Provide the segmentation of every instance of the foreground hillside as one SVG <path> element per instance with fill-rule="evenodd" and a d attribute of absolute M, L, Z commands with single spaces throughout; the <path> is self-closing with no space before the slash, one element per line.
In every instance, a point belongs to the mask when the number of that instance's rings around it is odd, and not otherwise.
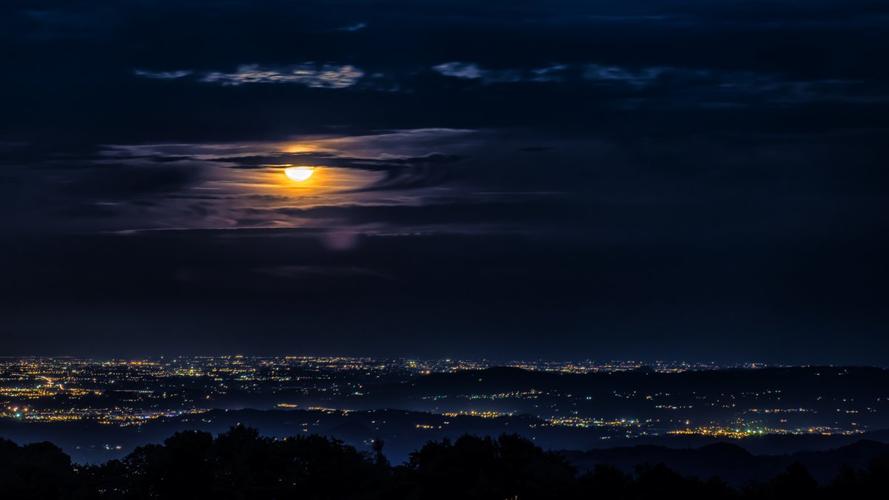
<path fill-rule="evenodd" d="M 455 440 L 431 441 L 412 454 L 405 464 L 394 467 L 385 459 L 383 442 L 373 442 L 372 452 L 361 452 L 336 440 L 315 436 L 278 439 L 263 437 L 255 430 L 238 425 L 214 438 L 210 433 L 192 431 L 176 433 L 161 444 L 140 447 L 124 458 L 93 466 L 77 466 L 57 447 L 47 442 L 22 446 L 0 440 L 0 489 L 6 498 L 75 499 L 99 498 L 120 499 L 266 499 L 289 498 L 326 499 L 584 499 L 588 498 L 645 499 L 672 497 L 699 499 L 834 498 L 875 498 L 889 486 L 889 452 L 883 444 L 863 443 L 852 449 L 839 450 L 830 460 L 845 456 L 853 466 L 842 467 L 833 480 L 819 484 L 802 464 L 793 460 L 785 469 L 767 480 L 735 487 L 716 477 L 695 478 L 675 472 L 669 463 L 639 463 L 629 470 L 605 464 L 600 457 L 590 455 L 573 458 L 586 460 L 589 468 L 577 468 L 563 455 L 545 451 L 520 436 L 504 435 L 496 439 L 464 436 Z M 720 449 L 698 450 L 705 455 L 728 457 L 739 467 L 755 467 L 753 456 L 727 446 Z M 613 452 L 642 459 L 645 450 Z M 675 460 L 684 468 L 682 457 L 662 455 L 666 460 Z M 864 454 L 873 455 L 865 466 L 860 463 Z"/>

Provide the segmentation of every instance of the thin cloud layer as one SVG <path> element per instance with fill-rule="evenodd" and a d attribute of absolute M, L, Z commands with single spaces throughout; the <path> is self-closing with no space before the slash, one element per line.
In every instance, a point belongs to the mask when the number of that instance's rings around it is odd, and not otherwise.
<path fill-rule="evenodd" d="M 217 71 L 201 73 L 197 77 L 199 81 L 227 86 L 238 86 L 248 84 L 298 84 L 314 88 L 326 88 L 339 89 L 351 87 L 357 83 L 365 74 L 359 69 L 350 65 L 334 65 L 328 64 L 318 65 L 309 63 L 286 67 L 264 67 L 257 64 L 240 65 L 235 72 L 221 72 Z M 136 76 L 150 79 L 173 80 L 187 77 L 196 72 L 189 70 L 157 71 L 137 70 L 133 71 Z"/>
<path fill-rule="evenodd" d="M 239 66 L 236 71 L 231 73 L 217 72 L 206 73 L 200 78 L 201 82 L 235 86 L 247 84 L 288 84 L 293 83 L 315 88 L 330 88 L 339 89 L 353 86 L 364 74 L 361 70 L 350 65 L 334 65 L 326 64 L 322 65 L 304 64 L 282 68 L 271 68 L 254 64 Z"/>
<path fill-rule="evenodd" d="M 135 69 L 134 74 L 141 77 L 155 79 L 167 80 L 183 78 L 192 74 L 192 71 L 188 70 L 158 71 L 154 71 Z"/>

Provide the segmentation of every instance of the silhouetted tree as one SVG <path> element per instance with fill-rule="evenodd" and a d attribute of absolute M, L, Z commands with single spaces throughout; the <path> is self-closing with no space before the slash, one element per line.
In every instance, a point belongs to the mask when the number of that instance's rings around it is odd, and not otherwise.
<path fill-rule="evenodd" d="M 377 466 L 382 467 L 389 467 L 389 463 L 387 459 L 383 453 L 384 445 L 384 441 L 380 438 L 375 438 L 372 443 L 372 449 L 374 453 L 374 460 Z"/>
<path fill-rule="evenodd" d="M 618 499 L 630 498 L 633 482 L 631 477 L 614 467 L 609 465 L 599 464 L 591 471 L 580 476 L 577 487 L 578 496 L 582 498 L 598 498 L 620 500 Z"/>
<path fill-rule="evenodd" d="M 571 486 L 575 471 L 558 455 L 545 452 L 527 440 L 513 435 L 504 435 L 497 439 L 462 436 L 453 443 L 446 439 L 440 442 L 431 442 L 411 455 L 402 477 L 409 486 L 405 492 L 407 498 L 441 499 L 448 498 L 497 498 L 501 499 L 514 498 L 528 499 L 563 498 Z"/>
<path fill-rule="evenodd" d="M 408 463 L 393 468 L 383 456 L 383 441 L 375 441 L 370 452 L 361 452 L 337 440 L 316 436 L 275 439 L 261 436 L 255 429 L 236 426 L 214 438 L 206 432 L 177 432 L 163 443 L 139 447 L 125 458 L 94 466 L 74 466 L 67 455 L 53 444 L 41 443 L 22 446 L 0 438 L 0 499 L 104 499 L 119 500 L 166 499 L 262 500 L 267 499 L 430 500 L 445 499 L 536 500 L 557 499 L 660 500 L 666 497 L 707 500 L 737 499 L 754 500 L 801 498 L 816 500 L 883 499 L 889 482 L 889 457 L 876 460 L 865 470 L 844 469 L 831 483 L 821 487 L 803 466 L 796 463 L 772 480 L 737 492 L 715 477 L 706 481 L 680 475 L 663 464 L 638 466 L 632 475 L 602 464 L 579 476 L 562 456 L 541 449 L 528 440 L 512 434 L 497 438 L 464 436 L 453 442 L 447 439 L 428 443 L 410 456 Z"/>
<path fill-rule="evenodd" d="M 0 495 L 4 498 L 58 498 L 67 491 L 76 487 L 76 477 L 69 457 L 53 444 L 45 442 L 19 446 L 8 440 L 0 439 Z"/>

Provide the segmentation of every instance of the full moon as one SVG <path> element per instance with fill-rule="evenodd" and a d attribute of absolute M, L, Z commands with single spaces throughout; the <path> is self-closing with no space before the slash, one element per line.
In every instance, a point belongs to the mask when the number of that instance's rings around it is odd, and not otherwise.
<path fill-rule="evenodd" d="M 298 166 L 293 167 L 289 167 L 284 170 L 285 175 L 290 179 L 297 182 L 301 182 L 307 180 L 313 175 L 314 171 L 314 167 Z"/>

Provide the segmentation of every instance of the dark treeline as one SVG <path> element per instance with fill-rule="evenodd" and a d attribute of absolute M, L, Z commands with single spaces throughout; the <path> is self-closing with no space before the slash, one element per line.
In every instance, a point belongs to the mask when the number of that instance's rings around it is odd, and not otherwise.
<path fill-rule="evenodd" d="M 94 466 L 77 466 L 57 447 L 47 442 L 22 446 L 0 439 L 0 490 L 3 498 L 79 499 L 98 498 L 319 499 L 653 499 L 674 498 L 697 499 L 739 499 L 804 498 L 815 499 L 882 498 L 889 485 L 889 457 L 874 461 L 867 470 L 845 470 L 829 484 L 819 485 L 802 466 L 794 465 L 768 482 L 734 489 L 716 477 L 704 480 L 680 476 L 664 465 L 640 465 L 633 474 L 626 474 L 610 466 L 598 466 L 592 471 L 579 473 L 559 454 L 544 451 L 525 438 L 507 434 L 496 439 L 465 436 L 453 441 L 430 442 L 413 454 L 405 465 L 393 466 L 384 457 L 382 443 L 374 443 L 373 452 L 362 452 L 333 439 L 316 436 L 275 439 L 260 436 L 256 430 L 238 426 L 214 438 L 211 434 L 202 432 L 179 432 L 161 444 L 140 447 L 125 458 Z"/>

